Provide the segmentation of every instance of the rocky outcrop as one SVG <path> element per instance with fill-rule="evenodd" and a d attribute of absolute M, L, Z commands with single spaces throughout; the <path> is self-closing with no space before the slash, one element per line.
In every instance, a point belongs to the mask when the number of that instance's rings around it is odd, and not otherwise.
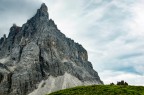
<path fill-rule="evenodd" d="M 10 32 L 7 38 L 5 36 L 0 39 L 0 95 L 41 95 L 62 89 L 63 89 L 80 85 L 103 84 L 99 77 L 97 72 L 93 69 L 92 64 L 88 61 L 88 57 L 87 52 L 81 45 L 68 38 L 57 29 L 57 26 L 52 19 L 49 19 L 48 10 L 47 6 L 43 3 L 37 11 L 36 15 L 30 19 L 21 27 L 19 27 L 15 24 L 10 28 Z"/>

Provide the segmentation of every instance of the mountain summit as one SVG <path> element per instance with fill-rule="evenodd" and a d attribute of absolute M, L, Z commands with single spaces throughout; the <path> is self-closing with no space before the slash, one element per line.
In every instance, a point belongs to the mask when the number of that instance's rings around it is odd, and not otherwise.
<path fill-rule="evenodd" d="M 48 12 L 47 13 L 48 9 L 46 5 L 45 4 L 45 3 L 43 3 L 40 8 L 40 9 L 37 10 L 36 17 L 43 18 L 45 19 L 43 20 L 49 19 Z"/>
<path fill-rule="evenodd" d="M 24 24 L 20 27 L 15 24 L 11 27 L 8 37 L 5 36 L 0 39 L 0 95 L 41 95 L 62 89 L 73 87 L 77 86 L 84 85 L 103 84 L 99 77 L 97 72 L 93 69 L 92 64 L 88 61 L 88 57 L 87 52 L 81 45 L 68 38 L 58 30 L 56 25 L 53 20 L 49 19 L 48 10 L 47 6 L 43 3 L 40 8 L 35 15 L 35 16 L 30 19 Z"/>

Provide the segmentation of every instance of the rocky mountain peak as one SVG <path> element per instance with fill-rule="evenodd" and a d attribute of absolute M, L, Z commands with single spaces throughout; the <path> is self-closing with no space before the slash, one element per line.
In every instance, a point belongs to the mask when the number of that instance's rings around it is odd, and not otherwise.
<path fill-rule="evenodd" d="M 10 32 L 7 38 L 5 36 L 0 39 L 0 95 L 44 95 L 44 94 L 63 89 L 77 86 L 84 85 L 103 84 L 99 77 L 97 72 L 93 68 L 92 64 L 88 60 L 88 55 L 86 50 L 80 44 L 76 43 L 71 39 L 66 37 L 57 27 L 53 20 L 49 18 L 47 10 L 47 6 L 43 3 L 37 11 L 36 15 L 29 20 L 21 27 L 19 27 L 15 24 L 10 28 Z"/>
<path fill-rule="evenodd" d="M 35 17 L 40 19 L 43 20 L 48 20 L 49 18 L 48 9 L 46 5 L 44 4 L 46 3 L 42 3 L 40 9 L 38 9 L 36 14 Z"/>
<path fill-rule="evenodd" d="M 40 9 L 41 11 L 46 12 L 48 11 L 48 9 L 46 5 L 44 4 L 46 3 L 42 3 Z"/>

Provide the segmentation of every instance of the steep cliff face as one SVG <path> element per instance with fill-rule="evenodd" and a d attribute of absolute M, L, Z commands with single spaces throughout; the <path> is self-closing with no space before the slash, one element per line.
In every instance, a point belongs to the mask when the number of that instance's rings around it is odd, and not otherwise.
<path fill-rule="evenodd" d="M 21 27 L 14 25 L 10 28 L 10 32 L 7 38 L 6 38 L 5 34 L 0 40 L 0 95 L 43 95 L 46 93 L 48 93 L 62 89 L 76 86 L 81 85 L 102 84 L 102 82 L 99 77 L 97 72 L 93 70 L 92 64 L 88 61 L 88 57 L 87 52 L 81 45 L 68 38 L 58 30 L 56 25 L 53 20 L 49 19 L 49 16 L 47 12 L 48 10 L 46 5 L 42 4 L 40 8 L 35 15 L 35 16 L 30 19 Z"/>

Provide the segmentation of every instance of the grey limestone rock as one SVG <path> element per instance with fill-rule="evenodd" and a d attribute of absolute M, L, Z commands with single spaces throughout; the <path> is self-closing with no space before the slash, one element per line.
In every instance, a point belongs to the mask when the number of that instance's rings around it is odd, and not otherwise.
<path fill-rule="evenodd" d="M 97 72 L 93 69 L 92 65 L 88 60 L 88 55 L 86 50 L 79 44 L 68 38 L 62 33 L 57 28 L 57 26 L 52 19 L 49 19 L 48 9 L 46 5 L 42 4 L 40 8 L 37 11 L 36 15 L 30 19 L 21 27 L 19 27 L 15 24 L 10 28 L 10 32 L 7 38 L 5 36 L 0 39 L 0 95 L 44 95 L 44 94 L 63 89 L 80 85 L 103 84 L 99 77 Z"/>

